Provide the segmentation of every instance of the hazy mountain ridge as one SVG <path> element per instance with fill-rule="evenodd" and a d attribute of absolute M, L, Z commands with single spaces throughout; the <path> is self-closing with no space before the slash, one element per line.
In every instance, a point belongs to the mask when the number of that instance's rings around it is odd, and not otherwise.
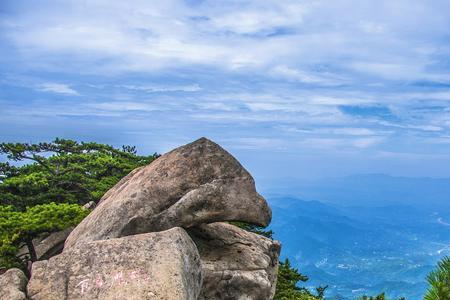
<path fill-rule="evenodd" d="M 280 178 L 277 182 L 273 182 L 269 185 L 261 185 L 261 189 L 266 195 L 279 196 L 289 196 L 309 200 L 316 200 L 327 203 L 337 204 L 340 206 L 349 206 L 382 207 L 390 205 L 406 204 L 405 208 L 411 209 L 426 208 L 431 211 L 434 208 L 450 212 L 450 178 L 408 177 L 398 177 L 381 174 L 362 174 L 336 178 L 327 178 L 302 180 L 290 178 Z"/>

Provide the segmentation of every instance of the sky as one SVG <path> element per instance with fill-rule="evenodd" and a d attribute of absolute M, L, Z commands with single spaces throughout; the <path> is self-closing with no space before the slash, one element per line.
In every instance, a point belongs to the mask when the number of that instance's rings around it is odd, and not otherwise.
<path fill-rule="evenodd" d="M 450 177 L 450 2 L 446 0 L 421 1 L 410 0 L 256 1 L 202 1 L 198 0 L 130 1 L 81 0 L 45 1 L 0 0 L 0 142 L 38 142 L 60 137 L 119 145 L 136 145 L 141 153 L 165 152 L 175 147 L 205 136 L 219 143 L 239 159 L 258 180 L 344 176 L 352 174 L 381 173 L 397 176 L 424 177 Z"/>

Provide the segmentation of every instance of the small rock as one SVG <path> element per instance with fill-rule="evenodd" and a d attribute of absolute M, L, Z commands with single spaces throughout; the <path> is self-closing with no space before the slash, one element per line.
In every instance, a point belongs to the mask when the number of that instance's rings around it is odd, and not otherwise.
<path fill-rule="evenodd" d="M 95 208 L 96 204 L 94 201 L 91 201 L 87 203 L 82 206 L 86 209 L 87 209 L 91 210 Z"/>
<path fill-rule="evenodd" d="M 9 300 L 27 300 L 26 293 L 26 286 L 28 281 L 24 273 L 18 269 L 14 268 L 8 270 L 0 276 L 0 299 Z"/>

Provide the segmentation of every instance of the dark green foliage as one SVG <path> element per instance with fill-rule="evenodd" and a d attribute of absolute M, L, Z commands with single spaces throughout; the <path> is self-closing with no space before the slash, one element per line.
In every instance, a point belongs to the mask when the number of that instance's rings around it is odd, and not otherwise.
<path fill-rule="evenodd" d="M 37 260 L 32 240 L 42 234 L 60 230 L 78 224 L 89 212 L 76 204 L 84 204 L 90 201 L 98 201 L 104 193 L 135 168 L 148 164 L 159 155 L 141 156 L 137 155 L 134 147 L 127 146 L 117 149 L 111 146 L 95 143 L 80 143 L 72 140 L 56 139 L 52 142 L 35 144 L 21 143 L 0 143 L 0 154 L 6 155 L 9 161 L 0 164 L 0 267 L 9 267 L 16 266 L 26 270 L 25 266 L 27 262 Z M 18 249 L 24 246 L 28 247 L 28 252 L 25 256 L 17 257 Z M 11 164 L 15 161 L 19 166 Z"/>
<path fill-rule="evenodd" d="M 307 289 L 302 287 L 298 287 L 298 282 L 306 282 L 308 279 L 308 277 L 303 275 L 296 269 L 291 266 L 289 261 L 287 258 L 284 262 L 280 262 L 278 271 L 278 275 L 276 291 L 275 295 L 274 300 L 319 300 L 324 299 L 324 293 L 327 287 L 320 287 L 316 288 L 317 294 L 316 296 Z"/>
<path fill-rule="evenodd" d="M 19 211 L 12 206 L 0 205 L 0 268 L 4 268 L 17 267 L 25 269 L 27 261 L 36 261 L 36 255 L 32 241 L 35 238 L 44 233 L 49 233 L 63 229 L 78 224 L 90 211 L 76 204 L 60 204 L 50 203 L 27 208 L 25 212 Z M 27 255 L 19 257 L 17 255 L 19 248 L 24 246 L 28 247 L 28 251 Z"/>
<path fill-rule="evenodd" d="M 264 229 L 266 228 L 255 225 L 243 222 L 230 222 L 230 224 L 232 224 L 245 230 L 264 236 L 268 238 L 272 238 L 273 232 L 272 230 L 266 230 Z"/>
<path fill-rule="evenodd" d="M 380 294 L 376 296 L 364 296 L 360 299 L 363 300 L 386 300 L 385 293 L 381 293 L 383 294 Z"/>
<path fill-rule="evenodd" d="M 429 284 L 429 288 L 426 295 L 425 294 L 424 300 L 446 300 L 450 299 L 450 257 L 444 257 L 438 264 L 435 270 L 430 273 L 427 278 Z"/>
<path fill-rule="evenodd" d="M 104 193 L 132 170 L 140 166 L 147 165 L 159 155 L 141 156 L 137 155 L 135 147 L 125 146 L 119 150 L 111 146 L 95 143 L 80 143 L 72 140 L 56 139 L 52 142 L 35 144 L 21 143 L 0 143 L 0 154 L 6 155 L 9 160 L 16 162 L 22 161 L 32 163 L 15 167 L 8 162 L 0 164 L 0 205 L 12 205 L 22 211 L 28 206 L 53 202 L 60 203 L 75 203 L 82 204 L 92 201 L 98 201 Z"/>
<path fill-rule="evenodd" d="M 385 295 L 385 293 L 382 293 L 376 296 L 364 296 L 359 299 L 361 300 L 388 300 L 388 299 Z M 403 297 L 402 297 L 397 300 L 407 300 Z"/>

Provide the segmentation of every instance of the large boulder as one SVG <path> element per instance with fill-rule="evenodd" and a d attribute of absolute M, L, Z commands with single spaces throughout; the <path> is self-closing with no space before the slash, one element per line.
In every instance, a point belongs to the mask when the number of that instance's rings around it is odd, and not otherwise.
<path fill-rule="evenodd" d="M 13 268 L 6 271 L 4 274 L 0 275 L 0 299 L 9 300 L 27 300 L 26 293 L 26 286 L 28 281 L 25 275 L 21 270 Z"/>
<path fill-rule="evenodd" d="M 232 225 L 225 223 L 213 223 L 191 228 L 188 231 L 198 248 L 202 263 L 204 277 L 202 290 L 199 299 L 204 300 L 221 300 L 242 299 L 249 300 L 272 299 L 275 292 L 278 264 L 278 259 L 281 247 L 279 242 L 251 233 Z"/>
<path fill-rule="evenodd" d="M 34 263 L 32 267 L 32 276 L 28 285 L 28 296 L 30 300 L 58 300 L 97 299 L 106 300 L 119 299 L 142 300 L 148 299 L 157 300 L 193 300 L 198 298 L 202 282 L 202 273 L 199 256 L 196 246 L 183 228 L 174 228 L 163 232 L 142 234 L 126 237 L 85 243 L 69 249 L 47 261 L 39 261 Z"/>
<path fill-rule="evenodd" d="M 271 219 L 271 211 L 266 202 L 256 191 L 254 180 L 238 161 L 217 144 L 204 137 L 194 142 L 178 148 L 160 157 L 149 165 L 134 170 L 109 191 L 104 196 L 92 213 L 81 222 L 72 232 L 66 241 L 64 251 L 77 244 L 93 241 L 119 237 L 141 233 L 161 231 L 177 226 L 187 228 L 204 223 L 208 223 L 220 221 L 241 221 L 263 226 L 267 225 Z"/>

